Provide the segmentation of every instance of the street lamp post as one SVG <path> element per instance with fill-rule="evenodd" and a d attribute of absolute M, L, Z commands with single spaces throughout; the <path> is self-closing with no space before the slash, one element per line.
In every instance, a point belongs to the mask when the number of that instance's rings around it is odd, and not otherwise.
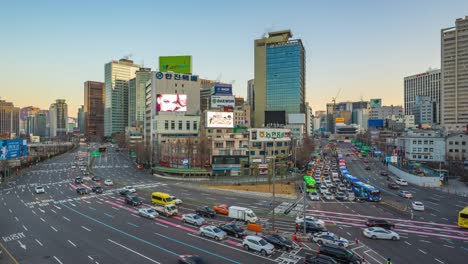
<path fill-rule="evenodd" d="M 275 190 L 276 172 L 275 164 L 276 162 L 275 143 L 276 137 L 272 137 L 273 143 L 273 167 L 272 165 L 273 171 L 273 198 L 272 205 L 273 209 L 272 214 L 272 223 L 273 231 L 275 231 Z"/>

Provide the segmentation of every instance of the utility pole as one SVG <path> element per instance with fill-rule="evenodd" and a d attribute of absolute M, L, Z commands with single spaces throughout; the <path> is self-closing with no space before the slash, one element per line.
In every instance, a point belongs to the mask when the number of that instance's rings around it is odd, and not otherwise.
<path fill-rule="evenodd" d="M 273 141 L 273 166 L 272 164 L 273 172 L 273 198 L 272 205 L 273 209 L 272 214 L 272 223 L 273 231 L 275 231 L 275 189 L 276 173 L 275 166 L 276 160 L 275 147 L 275 143 L 276 137 L 272 137 Z"/>
<path fill-rule="evenodd" d="M 307 188 L 306 183 L 307 182 L 303 181 L 303 186 L 304 184 L 303 191 L 304 195 L 303 200 L 303 205 L 304 203 L 303 210 L 303 232 L 305 236 L 306 234 L 306 212 L 307 192 L 306 193 Z"/>

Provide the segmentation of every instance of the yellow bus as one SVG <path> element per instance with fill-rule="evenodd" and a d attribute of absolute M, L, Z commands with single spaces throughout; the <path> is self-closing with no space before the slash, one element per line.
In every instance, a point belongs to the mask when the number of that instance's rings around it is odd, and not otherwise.
<path fill-rule="evenodd" d="M 151 198 L 152 204 L 161 205 L 166 205 L 175 204 L 174 198 L 169 195 L 170 194 L 159 192 L 153 192 Z"/>
<path fill-rule="evenodd" d="M 458 226 L 462 227 L 463 228 L 468 228 L 468 206 L 467 206 L 459 212 L 458 217 Z"/>

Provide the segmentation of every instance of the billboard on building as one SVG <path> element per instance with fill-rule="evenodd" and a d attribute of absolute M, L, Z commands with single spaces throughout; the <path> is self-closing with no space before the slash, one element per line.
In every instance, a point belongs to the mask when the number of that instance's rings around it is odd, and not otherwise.
<path fill-rule="evenodd" d="M 345 119 L 342 117 L 339 117 L 335 118 L 335 123 L 344 123 Z"/>
<path fill-rule="evenodd" d="M 369 119 L 368 122 L 368 127 L 384 127 L 384 123 L 385 123 L 383 119 Z"/>
<path fill-rule="evenodd" d="M 306 124 L 306 117 L 304 113 L 296 113 L 292 114 L 288 114 L 288 124 Z"/>
<path fill-rule="evenodd" d="M 371 99 L 370 102 L 370 107 L 372 108 L 376 108 L 381 107 L 382 103 L 381 99 L 379 98 L 375 99 Z"/>
<path fill-rule="evenodd" d="M 291 131 L 288 129 L 284 129 L 268 128 L 262 129 L 258 128 L 260 129 L 250 129 L 249 134 L 250 132 L 250 141 L 257 142 L 264 141 L 262 142 L 274 141 L 272 140 L 279 141 L 290 141 L 291 139 Z"/>
<path fill-rule="evenodd" d="M 27 141 L 24 139 L 13 139 L 11 140 L 0 140 L 0 160 L 5 160 L 17 158 L 21 157 L 29 155 L 28 154 L 28 150 Z"/>
<path fill-rule="evenodd" d="M 234 96 L 230 95 L 224 96 L 220 96 L 212 95 L 211 98 L 211 108 L 228 107 L 232 107 L 232 109 L 235 105 L 235 100 Z"/>
<path fill-rule="evenodd" d="M 191 56 L 160 56 L 159 59 L 159 70 L 163 72 L 167 72 L 171 71 L 175 73 L 190 74 L 192 73 Z"/>
<path fill-rule="evenodd" d="M 265 111 L 265 115 L 264 113 L 265 119 L 265 126 L 269 126 L 286 125 L 286 111 Z"/>
<path fill-rule="evenodd" d="M 156 99 L 156 112 L 186 112 L 187 110 L 187 95 L 183 94 L 157 94 Z"/>
<path fill-rule="evenodd" d="M 233 128 L 234 124 L 234 120 L 233 113 L 231 112 L 207 112 L 207 116 L 206 121 L 207 122 L 206 127 L 211 128 Z"/>
<path fill-rule="evenodd" d="M 232 95 L 232 85 L 230 84 L 215 84 L 211 89 L 211 94 L 214 95 Z"/>

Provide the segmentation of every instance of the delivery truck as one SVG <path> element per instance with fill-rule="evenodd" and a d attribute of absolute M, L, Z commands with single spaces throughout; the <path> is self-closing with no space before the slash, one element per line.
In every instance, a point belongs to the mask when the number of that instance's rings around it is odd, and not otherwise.
<path fill-rule="evenodd" d="M 178 215 L 178 210 L 176 206 L 172 204 L 168 205 L 155 205 L 151 207 L 156 210 L 158 213 L 158 214 L 166 216 L 174 216 Z"/>
<path fill-rule="evenodd" d="M 242 207 L 234 206 L 230 206 L 229 209 L 229 218 L 235 219 L 237 220 L 241 220 L 245 222 L 254 223 L 256 223 L 258 220 L 257 216 L 255 214 L 251 209 Z"/>

